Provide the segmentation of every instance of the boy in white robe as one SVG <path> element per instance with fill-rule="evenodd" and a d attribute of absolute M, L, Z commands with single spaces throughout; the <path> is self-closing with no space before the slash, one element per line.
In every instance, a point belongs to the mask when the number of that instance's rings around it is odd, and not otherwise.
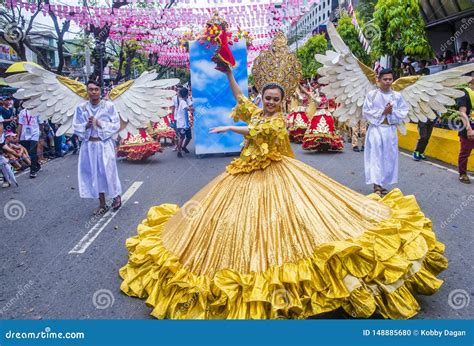
<path fill-rule="evenodd" d="M 366 184 L 374 184 L 374 192 L 380 195 L 385 195 L 387 191 L 384 187 L 398 182 L 398 144 L 397 125 L 401 123 L 407 116 L 409 108 L 400 93 L 394 91 L 390 88 L 393 82 L 393 72 L 388 69 L 384 69 L 379 72 L 378 79 L 379 88 L 369 92 L 365 99 L 363 107 L 363 115 L 369 125 L 366 136 L 364 157 Z"/>
<path fill-rule="evenodd" d="M 113 103 L 100 99 L 101 93 L 100 85 L 94 81 L 87 82 L 87 89 L 89 100 L 77 106 L 74 116 L 73 123 L 74 132 L 82 141 L 79 158 L 78 172 L 79 190 L 81 198 L 99 198 L 99 207 L 94 214 L 99 216 L 104 214 L 109 208 L 106 203 L 105 197 L 113 197 L 112 209 L 117 210 L 121 205 L 121 186 L 117 170 L 115 144 L 112 136 L 118 132 L 120 128 L 120 119 Z"/>

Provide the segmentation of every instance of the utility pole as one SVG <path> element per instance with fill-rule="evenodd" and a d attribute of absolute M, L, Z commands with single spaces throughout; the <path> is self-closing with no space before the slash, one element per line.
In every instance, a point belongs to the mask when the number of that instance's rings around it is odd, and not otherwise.
<path fill-rule="evenodd" d="M 298 40 L 299 42 L 298 33 L 298 23 L 296 23 L 296 55 L 298 52 Z"/>
<path fill-rule="evenodd" d="M 96 42 L 96 46 L 98 47 L 98 51 L 100 68 L 99 75 L 99 81 L 101 88 L 102 93 L 104 93 L 104 69 L 103 62 L 105 51 L 105 43 L 98 40 Z"/>

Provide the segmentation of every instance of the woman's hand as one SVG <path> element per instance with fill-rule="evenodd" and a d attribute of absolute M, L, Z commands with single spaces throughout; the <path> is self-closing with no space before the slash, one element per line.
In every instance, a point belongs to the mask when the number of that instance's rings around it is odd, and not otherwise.
<path fill-rule="evenodd" d="M 215 127 L 210 129 L 209 132 L 210 133 L 224 133 L 230 130 L 230 126 L 218 126 L 220 127 Z"/>

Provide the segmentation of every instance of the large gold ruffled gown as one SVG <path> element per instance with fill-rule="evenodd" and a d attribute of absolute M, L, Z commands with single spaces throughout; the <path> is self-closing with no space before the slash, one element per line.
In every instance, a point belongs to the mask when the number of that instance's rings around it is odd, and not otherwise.
<path fill-rule="evenodd" d="M 181 208 L 170 203 L 150 208 L 146 219 L 138 226 L 138 234 L 126 241 L 130 261 L 119 270 L 123 281 L 121 288 L 127 295 L 145 298 L 155 317 L 177 319 L 244 319 L 303 318 L 342 308 L 354 317 L 368 317 L 377 312 L 386 318 L 403 319 L 413 317 L 421 309 L 413 294 L 434 294 L 443 282 L 435 276 L 448 266 L 444 256 L 444 245 L 437 241 L 430 220 L 424 216 L 413 196 L 404 196 L 397 188 L 382 199 L 374 195 L 366 197 L 342 185 L 309 166 L 293 158 L 283 115 L 263 117 L 260 109 L 246 98 L 241 99 L 231 115 L 248 123 L 250 133 L 240 157 L 232 162 L 224 173 L 214 179 Z"/>

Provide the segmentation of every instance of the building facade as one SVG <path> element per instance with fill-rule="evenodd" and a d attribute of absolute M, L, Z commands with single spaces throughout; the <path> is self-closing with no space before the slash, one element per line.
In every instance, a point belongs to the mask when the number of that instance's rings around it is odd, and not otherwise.
<path fill-rule="evenodd" d="M 325 30 L 326 25 L 329 20 L 331 20 L 337 16 L 338 9 L 343 5 L 344 1 L 334 0 L 320 0 L 320 3 L 314 3 L 308 11 L 295 22 L 291 23 L 286 29 L 286 33 L 288 38 L 291 52 L 297 49 L 301 46 L 313 35 Z"/>

